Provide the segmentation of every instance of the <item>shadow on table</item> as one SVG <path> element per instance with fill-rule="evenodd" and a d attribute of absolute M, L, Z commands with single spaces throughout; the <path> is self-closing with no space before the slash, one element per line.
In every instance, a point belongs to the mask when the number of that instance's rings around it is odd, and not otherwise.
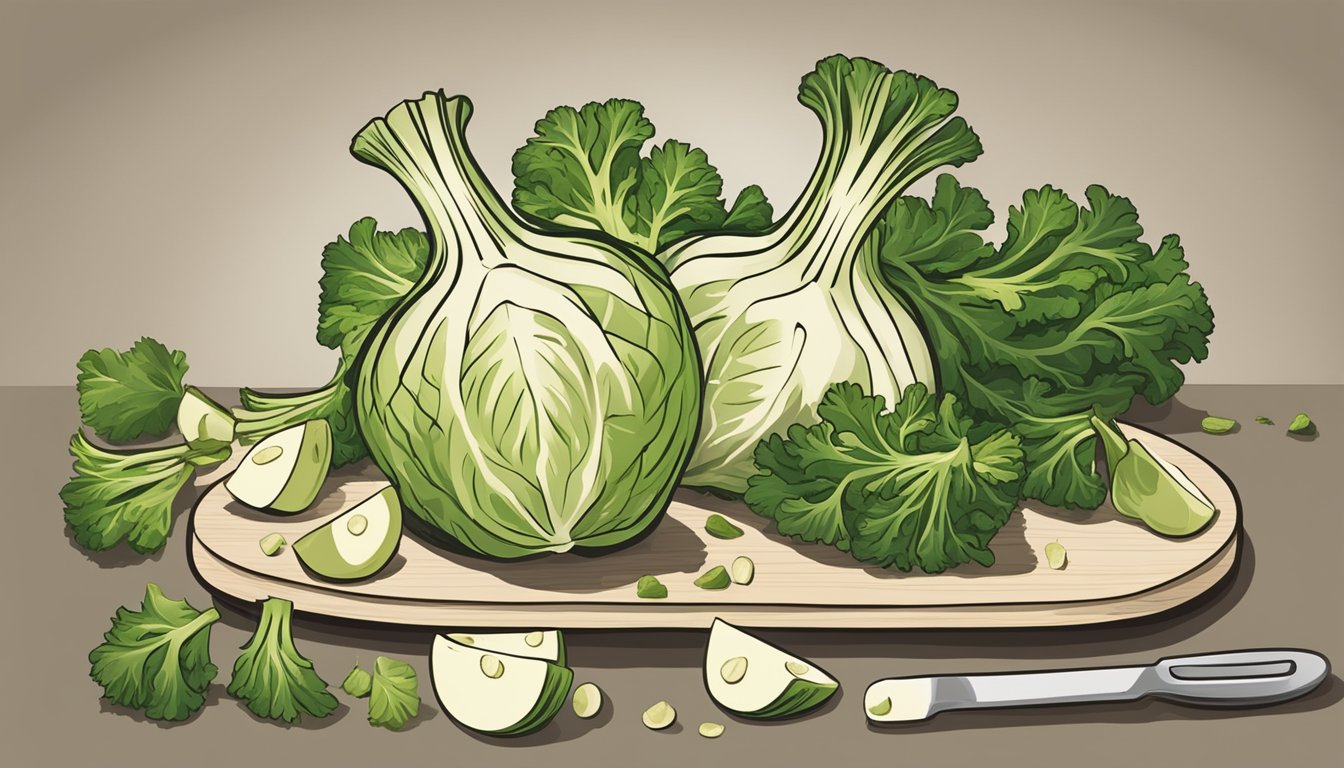
<path fill-rule="evenodd" d="M 1193 433 L 1202 431 L 1201 422 L 1210 413 L 1205 410 L 1193 408 L 1184 404 L 1179 397 L 1174 397 L 1160 405 L 1153 406 L 1137 396 L 1134 402 L 1126 413 L 1119 417 L 1121 421 L 1148 427 L 1167 434 Z"/>
<path fill-rule="evenodd" d="M 1105 723 L 1126 724 L 1181 720 L 1190 721 L 1218 720 L 1252 716 L 1278 716 L 1320 710 L 1334 705 L 1344 698 L 1344 681 L 1332 673 L 1313 691 L 1295 700 L 1276 704 L 1235 707 L 1200 707 L 1152 698 L 1134 701 L 971 711 L 951 711 L 938 714 L 929 720 L 902 724 L 878 725 L 869 722 L 867 728 L 874 733 L 897 734 L 977 730 L 1048 724 L 1088 724 Z"/>

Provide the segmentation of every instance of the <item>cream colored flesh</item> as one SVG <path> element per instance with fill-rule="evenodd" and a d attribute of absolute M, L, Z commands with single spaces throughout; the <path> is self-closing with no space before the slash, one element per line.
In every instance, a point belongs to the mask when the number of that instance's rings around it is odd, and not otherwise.
<path fill-rule="evenodd" d="M 225 487 L 234 498 L 243 503 L 256 508 L 263 509 L 271 507 L 284 491 L 300 459 L 307 424 L 301 424 L 271 435 L 255 444 L 225 483 Z M 282 451 L 276 459 L 257 464 L 256 457 L 266 457 L 274 453 L 273 448 L 278 448 Z"/>
<path fill-rule="evenodd" d="M 491 733 L 507 732 L 516 728 L 526 720 L 547 693 L 550 661 L 513 656 L 456 643 L 440 635 L 434 641 L 430 661 L 432 681 L 435 693 L 446 712 L 457 722 L 473 730 Z M 491 655 L 503 668 L 494 678 L 483 671 L 482 658 Z"/>
<path fill-rule="evenodd" d="M 833 688 L 837 686 L 836 681 L 809 662 L 793 656 L 717 618 L 711 629 L 705 660 L 704 675 L 708 692 L 717 703 L 730 711 L 747 714 L 769 711 L 785 694 L 791 685 L 799 681 Z M 790 713 L 775 713 L 780 717 Z"/>

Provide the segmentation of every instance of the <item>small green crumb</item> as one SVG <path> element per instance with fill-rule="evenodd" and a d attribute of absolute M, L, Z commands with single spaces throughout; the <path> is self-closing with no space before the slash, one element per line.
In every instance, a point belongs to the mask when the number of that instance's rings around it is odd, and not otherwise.
<path fill-rule="evenodd" d="M 1211 434 L 1226 434 L 1237 428 L 1238 423 L 1235 419 L 1212 416 L 1207 416 L 1201 420 L 1201 427 L 1204 432 Z"/>
<path fill-rule="evenodd" d="M 880 701 L 875 703 L 868 708 L 869 713 L 873 716 L 880 717 L 884 716 L 890 713 L 892 709 L 892 702 L 890 697 L 886 697 Z"/>
<path fill-rule="evenodd" d="M 281 534 L 277 533 L 270 533 L 262 538 L 259 542 L 260 549 L 265 555 L 269 557 L 277 555 L 285 546 L 287 542 Z"/>
<path fill-rule="evenodd" d="M 1258 416 L 1254 419 L 1256 423 L 1264 425 L 1273 425 L 1274 421 L 1268 417 L 1264 416 Z"/>
<path fill-rule="evenodd" d="M 594 683 L 583 683 L 576 688 L 572 697 L 572 706 L 577 716 L 584 719 L 592 718 L 600 711 L 603 701 L 603 696 L 599 688 Z"/>
<path fill-rule="evenodd" d="M 720 565 L 712 568 L 697 578 L 694 582 L 695 586 L 709 590 L 719 590 L 727 588 L 732 582 L 731 578 L 726 568 Z"/>
<path fill-rule="evenodd" d="M 1300 435 L 1307 435 L 1314 434 L 1316 430 L 1314 422 L 1304 412 L 1299 412 L 1293 419 L 1288 428 L 1289 433 Z"/>
<path fill-rule="evenodd" d="M 1067 562 L 1067 552 L 1064 546 L 1056 541 L 1046 544 L 1044 550 L 1047 562 L 1050 569 L 1057 570 L 1063 569 Z"/>
<path fill-rule="evenodd" d="M 720 539 L 732 539 L 737 538 L 743 535 L 743 530 L 719 514 L 712 514 L 706 519 L 705 528 L 710 535 Z"/>
<path fill-rule="evenodd" d="M 660 582 L 658 578 L 652 575 L 646 575 L 639 578 L 636 588 L 638 598 L 653 599 L 659 599 L 666 598 L 668 594 L 667 587 Z"/>
<path fill-rule="evenodd" d="M 357 698 L 362 698 L 368 696 L 371 690 L 371 674 L 356 665 L 347 676 L 341 685 L 342 689 L 348 694 Z"/>

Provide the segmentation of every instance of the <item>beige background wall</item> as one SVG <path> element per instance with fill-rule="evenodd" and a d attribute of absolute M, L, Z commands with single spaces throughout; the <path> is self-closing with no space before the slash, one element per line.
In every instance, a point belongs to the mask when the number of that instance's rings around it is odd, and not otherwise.
<path fill-rule="evenodd" d="M 787 206 L 809 172 L 819 136 L 814 118 L 793 100 L 798 78 L 822 55 L 840 51 L 926 74 L 961 94 L 963 113 L 984 139 L 986 154 L 957 175 L 984 190 L 1001 217 L 1025 187 L 1052 182 L 1079 198 L 1086 183 L 1100 182 L 1135 201 L 1149 234 L 1180 233 L 1218 314 L 1212 358 L 1188 372 L 1194 382 L 1344 382 L 1344 363 L 1338 353 L 1344 262 L 1338 240 L 1344 128 L 1344 2 L 845 2 L 739 3 L 717 2 L 253 2 L 0 0 L 0 384 L 71 384 L 76 357 L 89 346 L 123 346 L 145 333 L 188 351 L 197 385 L 305 385 L 326 379 L 331 357 L 312 340 L 321 246 L 363 214 L 392 227 L 416 223 L 415 213 L 394 182 L 347 156 L 348 139 L 370 117 L 428 88 L 470 94 L 478 108 L 469 136 L 480 161 L 502 191 L 509 190 L 508 158 L 548 107 L 620 95 L 641 99 L 663 137 L 677 137 L 706 149 L 733 189 L 760 182 L 779 209 Z"/>

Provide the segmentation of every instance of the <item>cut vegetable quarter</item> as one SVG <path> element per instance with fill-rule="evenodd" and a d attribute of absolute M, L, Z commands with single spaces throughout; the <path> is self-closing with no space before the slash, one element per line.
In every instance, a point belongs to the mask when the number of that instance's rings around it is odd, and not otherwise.
<path fill-rule="evenodd" d="M 544 659 L 514 656 L 452 641 L 446 636 L 437 636 L 433 644 L 430 661 L 433 691 L 443 710 L 460 725 L 474 731 L 503 736 L 523 735 L 542 728 L 552 720 L 568 696 L 574 674 L 568 668 Z"/>
<path fill-rule="evenodd" d="M 331 431 L 325 420 L 315 419 L 273 434 L 253 446 L 234 472 L 225 482 L 225 487 L 234 498 L 251 507 L 286 513 L 300 512 L 312 504 L 327 475 L 332 447 Z"/>
<path fill-rule="evenodd" d="M 726 710 L 748 717 L 772 719 L 796 716 L 821 705 L 838 690 L 838 683 L 822 670 L 717 618 L 711 629 L 704 665 L 706 687 L 712 699 Z"/>
<path fill-rule="evenodd" d="M 304 567 L 320 578 L 336 581 L 351 581 L 369 578 L 386 567 L 396 553 L 402 534 L 402 512 L 398 497 L 394 489 L 389 485 L 339 515 L 324 525 L 308 533 L 293 544 L 293 550 Z"/>

